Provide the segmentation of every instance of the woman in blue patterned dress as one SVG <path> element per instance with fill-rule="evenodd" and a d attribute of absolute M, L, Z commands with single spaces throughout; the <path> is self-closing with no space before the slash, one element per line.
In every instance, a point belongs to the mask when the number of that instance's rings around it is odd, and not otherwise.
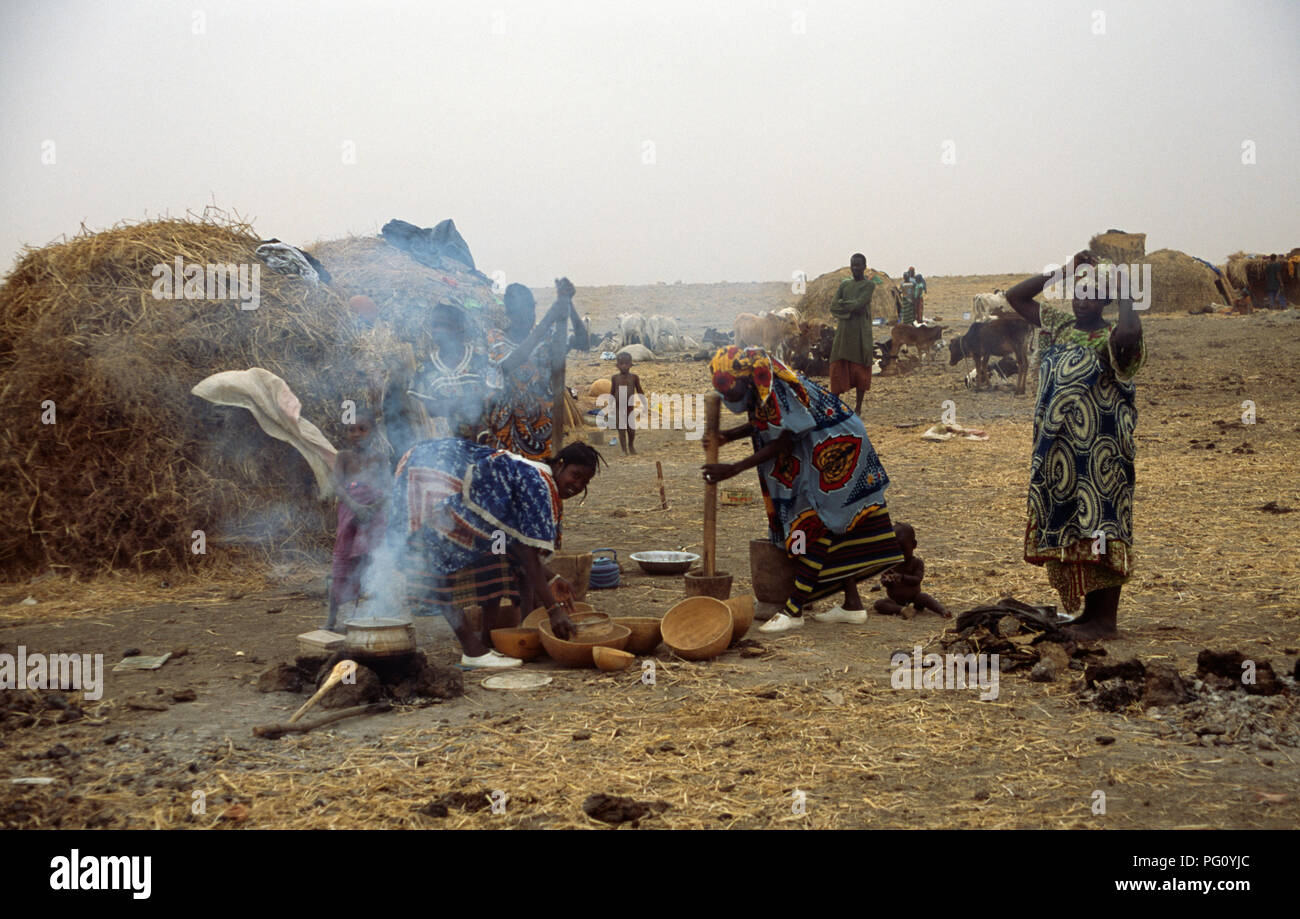
<path fill-rule="evenodd" d="M 1097 267 L 1095 258 L 1084 250 L 1067 263 L 1063 275 L 1048 274 L 1024 280 L 1006 292 L 1009 303 L 1027 322 L 1041 327 L 1039 389 L 1036 408 L 1024 556 L 1029 563 L 1043 565 L 1066 610 L 1073 613 L 1083 602 L 1083 611 L 1066 630 L 1078 640 L 1089 641 L 1116 637 L 1119 596 L 1134 567 L 1132 523 L 1136 412 L 1133 378 L 1147 357 L 1140 322 L 1128 297 L 1118 297 L 1118 321 L 1113 326 L 1101 317 L 1119 275 Z M 1039 305 L 1033 298 L 1058 276 L 1072 281 L 1072 312 Z"/>
<path fill-rule="evenodd" d="M 782 611 L 759 630 L 773 633 L 801 626 L 804 606 L 843 589 L 844 603 L 815 617 L 818 621 L 862 623 L 868 617 L 855 583 L 904 561 L 883 496 L 889 480 L 870 443 L 863 422 L 841 400 L 757 348 L 731 347 L 718 350 L 711 365 L 714 385 L 731 411 L 749 415 L 748 424 L 719 433 L 719 445 L 750 435 L 756 452 L 738 463 L 705 464 L 703 471 L 706 482 L 721 482 L 757 466 L 773 543 L 783 547 L 796 564 L 795 590 Z"/>
<path fill-rule="evenodd" d="M 476 667 L 518 666 L 519 662 L 490 650 L 490 630 L 518 626 L 518 603 L 509 618 L 500 611 L 500 600 L 506 596 L 541 596 L 556 636 L 567 639 L 573 632 L 567 613 L 574 597 L 572 587 L 562 578 L 546 570 L 543 562 L 560 546 L 562 501 L 583 493 L 602 459 L 594 449 L 584 444 L 571 444 L 548 462 L 530 460 L 510 452 L 453 438 L 417 443 L 398 463 L 391 506 L 390 535 L 400 546 L 408 599 L 417 615 L 444 615 L 463 647 L 462 665 Z M 474 604 L 483 607 L 481 630 L 473 630 L 463 608 Z M 509 569 L 498 564 L 502 553 L 510 559 Z M 517 590 L 513 576 L 519 576 L 523 587 Z"/>

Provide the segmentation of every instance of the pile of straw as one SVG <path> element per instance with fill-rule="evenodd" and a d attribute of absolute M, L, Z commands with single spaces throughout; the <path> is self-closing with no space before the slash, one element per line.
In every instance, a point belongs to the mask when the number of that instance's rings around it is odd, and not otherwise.
<path fill-rule="evenodd" d="M 1212 269 L 1196 259 L 1180 251 L 1169 249 L 1162 249 L 1145 256 L 1140 262 L 1151 265 L 1152 285 L 1150 311 L 1155 312 L 1176 312 L 1199 311 L 1210 304 L 1223 304 L 1228 302 L 1215 283 L 1217 277 Z"/>
<path fill-rule="evenodd" d="M 386 332 L 365 328 L 332 288 L 271 271 L 254 255 L 259 239 L 245 221 L 211 210 L 190 220 L 160 220 L 89 233 L 24 253 L 0 290 L 0 563 L 11 574 L 47 566 L 86 573 L 110 567 L 199 566 L 231 544 L 325 546 L 332 530 L 326 508 L 317 501 L 310 469 L 292 448 L 263 434 L 248 411 L 214 406 L 190 394 L 192 385 L 214 372 L 260 366 L 282 377 L 301 399 L 302 413 L 336 443 L 341 441 L 340 404 L 344 398 L 362 402 L 382 372 L 379 355 L 392 352 Z M 155 299 L 153 269 L 180 256 L 186 264 L 260 265 L 261 308 L 242 311 L 237 301 Z M 204 530 L 208 555 L 192 554 L 192 531 Z M 42 423 L 43 403 L 54 402 L 55 424 Z"/>
<path fill-rule="evenodd" d="M 376 237 L 350 237 L 318 243 L 308 248 L 311 254 L 322 262 L 331 274 L 333 287 L 345 301 L 355 295 L 368 295 L 378 307 L 380 319 L 388 325 L 396 338 L 411 345 L 416 355 L 422 357 L 431 351 L 433 343 L 428 331 L 428 313 L 436 304 L 447 303 L 462 307 L 469 316 L 476 317 L 480 329 L 505 326 L 504 303 L 488 278 L 458 262 L 446 258 L 437 269 L 416 261 L 406 252 Z"/>
<path fill-rule="evenodd" d="M 799 312 L 807 319 L 830 320 L 830 308 L 834 301 L 841 281 L 852 277 L 851 268 L 847 267 L 826 273 L 809 282 L 805 293 L 798 305 Z M 873 317 L 884 317 L 888 325 L 897 322 L 898 287 L 886 273 L 868 267 L 864 276 L 877 282 L 877 288 L 872 298 L 871 309 Z"/>
<path fill-rule="evenodd" d="M 1262 306 L 1267 295 L 1267 283 L 1265 275 L 1268 257 L 1238 252 L 1229 257 L 1223 269 L 1234 289 L 1248 288 L 1257 305 Z M 1300 247 L 1285 255 L 1279 254 L 1279 261 L 1284 262 L 1282 277 L 1284 295 L 1290 303 L 1300 303 Z"/>
<path fill-rule="evenodd" d="M 1145 255 L 1146 234 L 1134 234 L 1112 229 L 1092 237 L 1088 248 L 1096 256 L 1113 262 L 1129 264 L 1142 261 Z"/>

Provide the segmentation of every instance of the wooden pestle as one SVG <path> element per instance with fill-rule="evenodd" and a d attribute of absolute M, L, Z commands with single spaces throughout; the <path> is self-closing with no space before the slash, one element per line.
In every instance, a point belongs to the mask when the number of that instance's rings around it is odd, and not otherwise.
<path fill-rule="evenodd" d="M 704 504 L 703 572 L 704 577 L 711 577 L 715 575 L 716 560 L 715 555 L 716 529 L 717 482 L 706 482 Z M 716 440 L 720 421 L 721 397 L 718 393 L 711 393 L 705 396 L 705 417 L 706 463 L 717 463 L 719 458 L 719 450 Z"/>

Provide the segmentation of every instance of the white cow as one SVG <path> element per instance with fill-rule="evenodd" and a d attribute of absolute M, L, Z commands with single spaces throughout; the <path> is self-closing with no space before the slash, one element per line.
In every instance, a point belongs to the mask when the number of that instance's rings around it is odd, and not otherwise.
<path fill-rule="evenodd" d="M 648 343 L 649 336 L 646 318 L 639 312 L 620 314 L 617 318 L 619 326 L 619 341 L 622 346 L 639 343 L 644 344 Z"/>
<path fill-rule="evenodd" d="M 774 311 L 774 314 L 794 322 L 796 324 L 800 322 L 802 318 L 798 310 L 794 307 L 787 307 L 780 310 Z"/>
<path fill-rule="evenodd" d="M 997 314 L 1004 313 L 1012 313 L 1012 309 L 1002 290 L 996 290 L 992 293 L 981 293 L 974 296 L 972 307 L 972 321 L 977 322 L 986 320 Z"/>
<path fill-rule="evenodd" d="M 674 351 L 680 349 L 681 331 L 676 318 L 659 315 L 654 315 L 647 320 L 647 330 L 650 347 L 657 352 Z"/>

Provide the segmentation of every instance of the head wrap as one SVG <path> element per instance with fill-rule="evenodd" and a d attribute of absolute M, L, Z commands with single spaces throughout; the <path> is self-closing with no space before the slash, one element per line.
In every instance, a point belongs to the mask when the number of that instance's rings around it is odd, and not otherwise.
<path fill-rule="evenodd" d="M 714 388 L 724 394 L 733 389 L 739 379 L 751 378 L 758 393 L 758 402 L 760 407 L 770 399 L 775 379 L 789 384 L 796 398 L 805 405 L 810 404 L 807 392 L 795 373 L 781 361 L 771 357 L 762 348 L 743 348 L 735 345 L 717 350 L 710 364 Z"/>

